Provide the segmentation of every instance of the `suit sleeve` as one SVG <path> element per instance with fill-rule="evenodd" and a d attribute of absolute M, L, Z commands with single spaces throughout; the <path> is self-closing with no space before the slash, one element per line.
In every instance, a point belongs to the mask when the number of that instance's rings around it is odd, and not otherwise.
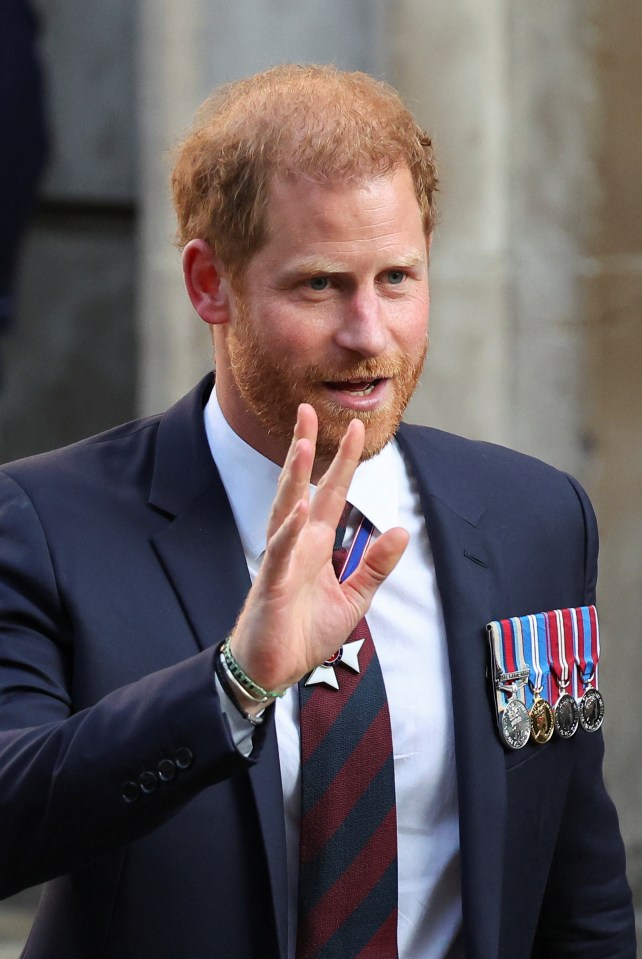
<path fill-rule="evenodd" d="M 57 588 L 56 573 L 42 526 L 28 496 L 10 477 L 0 473 L 0 805 L 0 898 L 82 866 L 107 850 L 132 841 L 152 830 L 201 790 L 246 768 L 258 758 L 267 722 L 257 734 L 252 758 L 247 761 L 236 751 L 215 690 L 212 649 L 110 693 L 91 707 L 75 713 L 73 702 L 73 630 Z"/>
<path fill-rule="evenodd" d="M 615 808 L 605 789 L 602 770 L 604 746 L 601 732 L 589 734 L 579 729 L 573 741 L 573 766 L 542 908 L 533 959 L 636 959 L 635 933 L 631 894 L 625 875 L 625 857 Z M 570 480 L 579 500 L 585 531 L 585 603 L 594 603 L 597 574 L 598 535 L 593 509 L 585 493 L 576 481 Z"/>

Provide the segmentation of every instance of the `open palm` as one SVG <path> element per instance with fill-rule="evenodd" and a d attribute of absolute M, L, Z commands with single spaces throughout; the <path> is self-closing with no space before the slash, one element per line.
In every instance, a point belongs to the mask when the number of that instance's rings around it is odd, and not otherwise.
<path fill-rule="evenodd" d="M 251 589 L 232 636 L 231 645 L 234 656 L 252 679 L 266 689 L 281 690 L 295 683 L 331 655 L 343 643 L 366 612 L 378 587 L 394 568 L 407 544 L 407 533 L 399 528 L 387 531 L 372 543 L 355 572 L 340 585 L 332 568 L 332 552 L 335 535 L 352 477 L 360 460 L 364 439 L 364 426 L 359 420 L 351 422 L 334 459 L 320 480 L 313 501 L 309 501 L 309 486 L 314 460 L 317 424 L 316 413 L 310 405 L 303 404 L 300 408 L 290 450 L 282 471 L 268 529 L 268 544 L 260 571 Z"/>

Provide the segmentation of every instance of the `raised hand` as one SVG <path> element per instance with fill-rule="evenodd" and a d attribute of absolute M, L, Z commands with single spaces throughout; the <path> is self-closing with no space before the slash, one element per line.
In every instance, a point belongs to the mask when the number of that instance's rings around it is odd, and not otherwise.
<path fill-rule="evenodd" d="M 356 419 L 350 423 L 335 457 L 319 482 L 312 503 L 309 498 L 309 485 L 314 463 L 317 417 L 312 406 L 301 404 L 292 441 L 281 475 L 268 527 L 268 544 L 260 571 L 250 591 L 231 638 L 231 650 L 242 668 L 257 683 L 269 690 L 282 690 L 292 685 L 335 652 L 366 613 L 377 589 L 393 569 L 407 545 L 408 533 L 400 528 L 389 530 L 373 541 L 355 572 L 340 585 L 331 563 L 335 533 L 353 474 L 359 463 L 364 441 L 364 425 Z"/>

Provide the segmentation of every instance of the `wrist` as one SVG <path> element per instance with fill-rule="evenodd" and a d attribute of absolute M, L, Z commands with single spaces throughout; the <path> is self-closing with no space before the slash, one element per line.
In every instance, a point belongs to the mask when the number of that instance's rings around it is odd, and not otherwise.
<path fill-rule="evenodd" d="M 219 646 L 214 661 L 215 674 L 222 690 L 231 704 L 240 715 L 254 726 L 262 725 L 264 719 L 264 714 L 270 703 L 257 702 L 248 696 L 229 670 Z"/>
<path fill-rule="evenodd" d="M 239 687 L 244 697 L 252 703 L 264 706 L 268 705 L 284 695 L 286 689 L 267 689 L 249 675 L 236 658 L 231 648 L 231 636 L 228 636 L 220 648 L 220 655 L 223 661 L 223 666 L 234 682 L 236 687 Z"/>

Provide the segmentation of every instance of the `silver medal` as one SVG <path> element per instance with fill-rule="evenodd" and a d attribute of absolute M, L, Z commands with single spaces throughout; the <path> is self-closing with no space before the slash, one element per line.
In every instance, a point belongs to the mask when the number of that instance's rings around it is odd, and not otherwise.
<path fill-rule="evenodd" d="M 500 714 L 500 729 L 502 737 L 506 745 L 513 749 L 519 749 L 525 746 L 529 739 L 531 732 L 530 716 L 526 707 L 520 699 L 512 697 Z"/>
<path fill-rule="evenodd" d="M 586 731 L 591 732 L 595 732 L 601 727 L 604 716 L 604 701 L 602 695 L 595 687 L 589 686 L 584 693 L 579 702 L 579 722 Z"/>
<path fill-rule="evenodd" d="M 560 736 L 567 739 L 572 737 L 577 730 L 579 723 L 579 708 L 577 703 L 573 697 L 566 693 L 560 696 L 554 708 L 555 725 L 555 729 Z"/>

